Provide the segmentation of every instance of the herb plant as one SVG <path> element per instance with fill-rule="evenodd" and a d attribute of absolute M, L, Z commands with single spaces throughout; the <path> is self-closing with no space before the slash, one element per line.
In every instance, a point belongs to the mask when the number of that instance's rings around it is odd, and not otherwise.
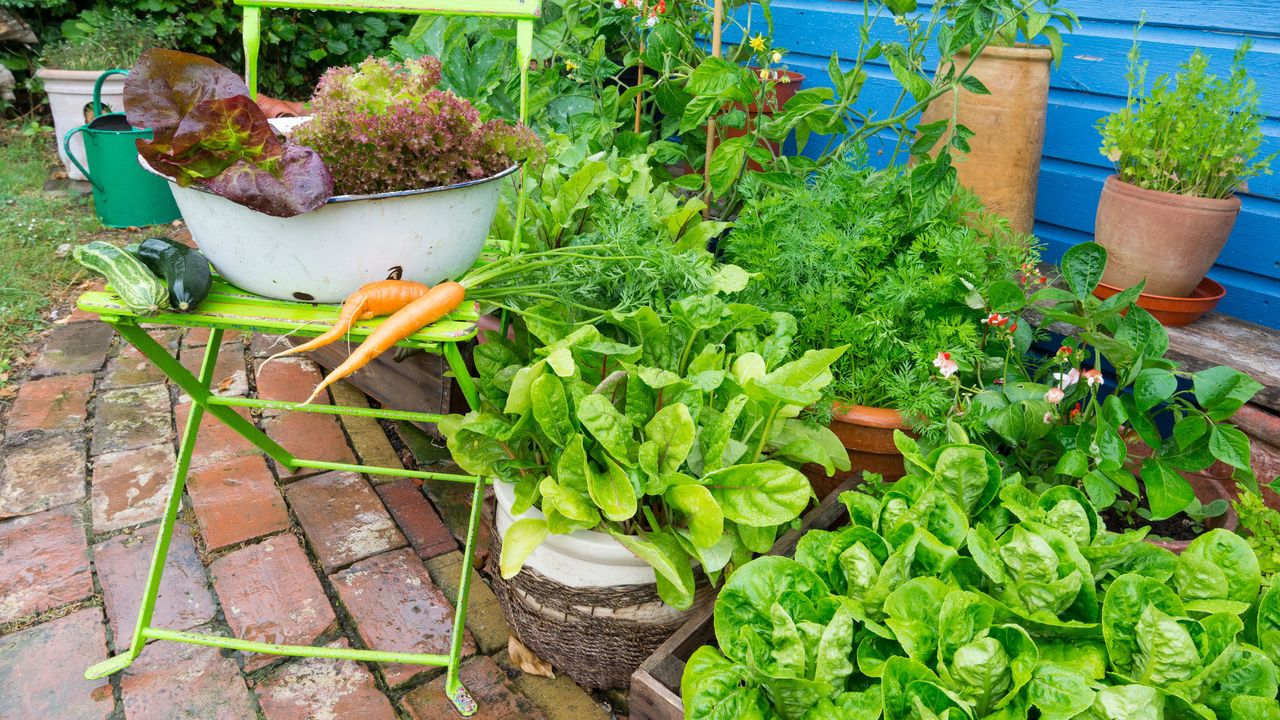
<path fill-rule="evenodd" d="M 584 530 L 605 531 L 654 568 L 660 597 L 675 608 L 688 609 L 695 598 L 694 561 L 713 583 L 773 544 L 777 531 L 797 517 L 813 496 L 808 480 L 796 467 L 809 461 L 831 472 L 849 467 L 847 454 L 831 430 L 795 417 L 800 408 L 816 401 L 831 378 L 828 368 L 845 350 L 812 350 L 789 362 L 793 319 L 704 294 L 677 300 L 662 314 L 649 307 L 609 315 L 600 324 L 576 326 L 561 319 L 526 315 L 527 330 L 541 345 L 531 353 L 501 337 L 476 347 L 482 406 L 464 417 L 451 416 L 440 424 L 454 460 L 467 471 L 514 484 L 516 515 L 537 507 L 543 516 L 520 519 L 504 535 L 500 565 L 504 578 L 516 575 L 527 557 L 547 535 Z"/>
<path fill-rule="evenodd" d="M 125 80 L 124 97 L 127 119 L 132 126 L 152 129 L 153 139 L 138 141 L 138 152 L 155 169 L 184 187 L 196 183 L 219 195 L 263 213 L 281 217 L 293 216 L 320 207 L 333 193 L 333 181 L 319 155 L 310 148 L 278 139 L 260 108 L 248 96 L 248 89 L 238 74 L 208 58 L 166 49 L 150 49 L 142 55 Z"/>
<path fill-rule="evenodd" d="M 1076 483 L 1098 508 L 1108 508 L 1124 497 L 1146 499 L 1149 519 L 1160 520 L 1187 510 L 1202 511 L 1191 486 L 1179 472 L 1201 472 L 1217 459 L 1234 468 L 1235 478 L 1257 492 L 1247 436 L 1226 421 L 1262 387 L 1243 373 L 1228 367 L 1214 367 L 1190 373 L 1165 357 L 1169 339 L 1162 325 L 1136 304 L 1141 284 L 1102 301 L 1092 295 L 1106 264 L 1106 250 L 1093 242 L 1069 248 L 1060 264 L 1067 288 L 1044 287 L 1031 296 L 1031 303 L 1049 303 L 1036 308 L 1048 323 L 1062 323 L 1076 331 L 1050 356 L 1037 359 L 1002 332 L 985 338 L 971 375 L 979 385 L 964 413 L 966 423 L 986 424 L 998 449 L 1010 448 L 1008 462 L 1032 483 Z M 987 294 L 987 309 L 993 318 L 1007 316 L 1021 327 L 1030 325 L 1017 314 L 1028 308 L 1021 289 L 999 285 Z M 1104 388 L 1104 368 L 1114 374 L 1114 388 Z M 958 375 L 950 380 L 958 389 L 962 382 Z"/>
<path fill-rule="evenodd" d="M 1144 95 L 1147 63 L 1141 60 L 1136 40 L 1129 54 L 1127 106 L 1097 123 L 1103 139 L 1101 153 L 1115 164 L 1120 179 L 1148 190 L 1210 198 L 1229 198 L 1250 177 L 1268 173 L 1274 155 L 1255 160 L 1263 139 L 1260 91 L 1246 73 L 1245 59 L 1251 43 L 1243 42 L 1233 56 L 1230 74 L 1224 79 L 1208 73 L 1208 58 L 1198 49 L 1181 66 L 1171 82 L 1167 75 L 1159 76 Z"/>
<path fill-rule="evenodd" d="M 1255 552 L 1241 536 L 1219 529 L 1195 539 L 1181 556 L 1142 541 L 1143 530 L 1119 534 L 1108 531 L 1087 499 L 1075 488 L 1056 487 L 1039 496 L 1023 487 L 1016 475 L 1002 478 L 999 459 L 955 434 L 960 442 L 941 446 L 926 456 L 912 440 L 897 434 L 909 471 L 882 499 L 855 491 L 842 494 L 851 524 L 835 531 L 811 530 L 800 539 L 793 559 L 765 556 L 738 569 L 718 595 L 713 616 L 717 646 L 700 647 L 686 664 L 681 686 L 687 718 L 821 719 L 1013 719 L 1029 717 L 1098 720 L 1142 718 L 1263 720 L 1276 717 L 1280 644 L 1280 587 L 1265 588 Z"/>
<path fill-rule="evenodd" d="M 955 402 L 954 393 L 944 384 L 933 381 L 938 350 L 945 349 L 961 362 L 978 356 L 985 332 L 982 298 L 994 283 L 1012 281 L 1020 268 L 1036 258 L 1031 239 L 1008 230 L 1005 222 L 983 212 L 973 197 L 963 193 L 939 208 L 915 195 L 918 176 L 929 169 L 871 171 L 842 161 L 820 171 L 811 182 L 798 189 L 761 189 L 750 196 L 730 234 L 720 243 L 725 259 L 756 275 L 740 298 L 771 310 L 787 312 L 797 317 L 796 350 L 848 344 L 851 350 L 835 364 L 829 395 L 855 404 L 894 407 L 910 422 L 940 421 Z"/>
<path fill-rule="evenodd" d="M 128 10 L 105 8 L 87 10 L 64 27 L 66 37 L 47 46 L 41 56 L 40 62 L 45 68 L 65 70 L 101 70 L 132 67 L 144 51 L 153 47 L 170 48 L 175 47 L 183 23 L 179 20 L 154 20 L 138 17 Z"/>
<path fill-rule="evenodd" d="M 356 67 L 333 68 L 324 74 L 311 101 L 312 119 L 293 131 L 297 141 L 317 150 L 332 174 L 337 191 L 342 194 L 370 194 L 441 186 L 489 177 L 523 161 L 540 158 L 542 144 L 529 128 L 496 120 L 482 121 L 478 111 L 466 100 L 438 87 L 441 64 L 434 57 L 395 64 L 371 57 Z"/>
<path fill-rule="evenodd" d="M 1010 48 L 1020 43 L 1032 44 L 1042 37 L 1049 42 L 1054 66 L 1060 64 L 1064 45 L 1061 32 L 1072 32 L 1079 21 L 1075 13 L 1062 5 L 1059 0 L 996 0 L 992 2 L 956 2 L 951 4 L 950 14 L 957 26 L 971 25 L 980 28 L 993 26 L 997 28 L 994 44 Z"/>
<path fill-rule="evenodd" d="M 1280 576 L 1280 512 L 1268 506 L 1260 495 L 1243 488 L 1233 505 L 1239 517 L 1239 527 L 1258 557 L 1264 578 L 1273 583 L 1276 576 Z"/>

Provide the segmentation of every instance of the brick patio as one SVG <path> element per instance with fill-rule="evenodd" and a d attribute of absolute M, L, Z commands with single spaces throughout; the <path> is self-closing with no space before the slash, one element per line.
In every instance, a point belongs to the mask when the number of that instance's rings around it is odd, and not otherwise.
<path fill-rule="evenodd" d="M 7 411 L 0 405 L 0 689 L 0 716 L 7 720 L 300 719 L 421 720 L 455 717 L 443 696 L 442 669 L 252 655 L 173 643 L 151 643 L 131 668 L 104 681 L 83 681 L 83 668 L 127 649 L 188 402 L 105 325 L 78 314 L 46 334 L 40 351 Z M 154 624 L 172 629 L 196 629 L 264 641 L 443 653 L 453 616 L 470 491 L 390 477 L 371 478 L 347 473 L 285 474 L 250 445 L 206 416 L 159 596 Z M 470 598 L 463 678 L 481 703 L 480 719 L 604 720 L 621 716 L 564 677 L 552 680 L 521 674 L 506 658 L 508 630 L 490 588 L 479 574 Z M 368 419 L 314 415 L 268 416 L 251 419 L 300 457 L 399 465 L 400 457 L 383 427 Z M 268 398 L 303 399 L 320 375 L 310 360 L 290 360 L 256 371 L 274 338 L 228 336 L 213 384 L 223 394 L 242 395 L 255 389 Z M 153 331 L 157 339 L 189 367 L 199 362 L 208 332 Z M 351 386 L 338 386 L 333 395 L 342 404 L 363 404 L 367 400 Z"/>

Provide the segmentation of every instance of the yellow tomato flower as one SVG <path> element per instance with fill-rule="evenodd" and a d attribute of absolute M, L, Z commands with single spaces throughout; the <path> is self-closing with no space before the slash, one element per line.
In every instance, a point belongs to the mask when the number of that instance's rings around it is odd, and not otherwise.
<path fill-rule="evenodd" d="M 782 58 L 782 53 L 778 51 L 774 51 L 771 56 L 772 62 L 777 63 L 781 62 Z"/>
<path fill-rule="evenodd" d="M 572 72 L 578 68 L 577 64 L 571 60 L 565 60 L 565 68 L 566 72 Z"/>
<path fill-rule="evenodd" d="M 749 44 L 752 49 L 757 52 L 763 52 L 766 47 L 766 41 L 762 34 L 757 34 L 756 36 L 750 39 Z"/>

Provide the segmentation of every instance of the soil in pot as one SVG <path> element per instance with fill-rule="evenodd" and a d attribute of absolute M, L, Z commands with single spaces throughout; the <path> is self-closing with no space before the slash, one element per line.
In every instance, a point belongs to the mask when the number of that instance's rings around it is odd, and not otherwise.
<path fill-rule="evenodd" d="M 1151 522 L 1136 516 L 1126 515 L 1111 507 L 1099 514 L 1108 528 L 1118 533 L 1141 527 L 1152 528 L 1145 541 L 1181 554 L 1191 541 L 1208 530 L 1218 528 L 1234 531 L 1238 529 L 1238 516 L 1230 504 L 1237 495 L 1221 481 L 1204 474 L 1186 475 L 1200 503 L 1207 504 L 1219 499 L 1227 500 L 1228 507 L 1225 513 L 1216 517 L 1206 519 L 1201 523 L 1182 513 L 1163 520 Z"/>
<path fill-rule="evenodd" d="M 1145 293 L 1173 299 L 1190 297 L 1214 263 L 1230 234 L 1241 207 L 1241 200 L 1235 196 L 1224 199 L 1202 198 L 1148 190 L 1126 182 L 1114 175 L 1106 179 L 1098 205 L 1095 227 L 1095 240 L 1108 250 L 1108 260 L 1102 281 L 1114 287 L 1127 288 L 1145 280 Z"/>

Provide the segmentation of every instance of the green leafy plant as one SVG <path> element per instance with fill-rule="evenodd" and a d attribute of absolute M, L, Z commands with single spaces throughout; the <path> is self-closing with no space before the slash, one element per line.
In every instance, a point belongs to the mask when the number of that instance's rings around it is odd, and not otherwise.
<path fill-rule="evenodd" d="M 1230 198 L 1249 177 L 1270 173 L 1269 165 L 1275 154 L 1255 160 L 1263 139 L 1259 89 L 1247 75 L 1245 59 L 1251 43 L 1243 42 L 1233 56 L 1231 73 L 1222 79 L 1208 73 L 1208 59 L 1198 48 L 1171 79 L 1162 74 L 1145 93 L 1147 63 L 1141 60 L 1136 39 L 1129 55 L 1128 100 L 1124 108 L 1098 121 L 1102 139 L 1101 153 L 1114 163 L 1121 179 L 1144 189 L 1209 198 Z"/>
<path fill-rule="evenodd" d="M 599 324 L 576 327 L 560 318 L 525 315 L 528 332 L 541 344 L 532 353 L 496 336 L 475 351 L 482 406 L 464 417 L 452 416 L 440 424 L 455 462 L 468 471 L 514 484 L 516 515 L 537 507 L 542 516 L 519 519 L 503 537 L 501 574 L 511 578 L 547 534 L 591 529 L 608 533 L 655 569 L 660 597 L 675 608 L 688 609 L 694 600 L 694 561 L 713 583 L 772 544 L 779 529 L 798 517 L 813 495 L 808 480 L 795 467 L 806 462 L 818 463 L 830 473 L 849 467 L 847 454 L 830 430 L 795 417 L 800 408 L 817 400 L 831 377 L 828 368 L 845 350 L 814 350 L 786 363 L 794 324 L 791 318 L 707 295 L 679 299 L 661 314 L 649 307 L 609 315 Z"/>
<path fill-rule="evenodd" d="M 1165 357 L 1169 340 L 1164 327 L 1136 303 L 1142 284 L 1100 301 L 1092 295 L 1106 265 L 1106 250 L 1093 242 L 1070 247 L 1060 262 L 1066 288 L 1043 287 L 1029 297 L 1047 324 L 1061 323 L 1076 330 L 1053 355 L 1037 359 L 1016 342 L 984 342 L 972 375 L 979 382 L 965 412 L 971 427 L 984 424 L 997 448 L 1011 448 L 1009 462 L 1033 483 L 1076 483 L 1099 508 L 1109 508 L 1125 493 L 1148 502 L 1148 519 L 1161 520 L 1189 509 L 1204 514 L 1192 488 L 1180 472 L 1200 472 L 1219 459 L 1234 469 L 1236 479 L 1256 491 L 1247 436 L 1226 421 L 1263 386 L 1234 368 L 1220 366 L 1189 373 Z M 1020 288 L 998 285 L 984 295 L 989 315 L 1028 328 L 1028 321 L 1018 314 L 1032 308 Z M 1116 386 L 1105 393 L 1103 369 L 1110 366 Z M 1160 423 L 1167 423 L 1173 430 L 1161 433 Z M 960 391 L 959 377 L 951 380 Z"/>
<path fill-rule="evenodd" d="M 1263 575 L 1270 582 L 1274 582 L 1274 578 L 1280 574 L 1280 513 L 1268 506 L 1259 494 L 1242 491 L 1248 489 L 1244 487 L 1233 504 L 1239 519 L 1239 527 L 1258 557 Z"/>
<path fill-rule="evenodd" d="M 949 386 L 934 381 L 939 350 L 971 368 L 989 328 L 982 324 L 984 300 L 992 287 L 1009 285 L 1020 269 L 1036 258 L 1033 240 L 1010 231 L 1005 222 L 983 212 L 973 197 L 963 193 L 941 207 L 917 196 L 921 175 L 930 173 L 928 166 L 876 172 L 842 161 L 820 171 L 800 189 L 749 188 L 750 195 L 732 231 L 720 244 L 725 258 L 757 276 L 740 297 L 767 309 L 792 313 L 797 319 L 796 350 L 848 344 L 851 350 L 834 366 L 829 395 L 856 404 L 894 407 L 913 423 L 940 422 L 957 400 Z"/>
<path fill-rule="evenodd" d="M 183 23 L 179 18 L 159 20 L 137 16 L 125 9 L 88 9 L 63 26 L 64 38 L 45 47 L 40 58 L 41 65 L 47 68 L 66 70 L 100 70 L 131 67 L 145 51 L 153 47 L 172 48 L 177 44 Z"/>
<path fill-rule="evenodd" d="M 368 194 L 434 187 L 487 178 L 523 161 L 537 162 L 542 156 L 542 144 L 530 129 L 497 119 L 482 121 L 477 110 L 466 100 L 438 87 L 441 64 L 434 57 L 394 64 L 370 57 L 357 67 L 332 68 L 323 77 L 311 101 L 312 119 L 293 130 L 296 141 L 316 150 L 332 174 L 337 191 L 342 194 Z"/>
<path fill-rule="evenodd" d="M 700 647 L 686 664 L 681 687 L 687 718 L 950 720 L 1040 718 L 1115 720 L 1139 717 L 1254 720 L 1275 717 L 1280 657 L 1280 589 L 1264 589 L 1257 559 L 1243 537 L 1218 529 L 1196 539 L 1181 556 L 1142 541 L 1143 532 L 1110 533 L 1082 492 L 1064 485 L 1038 495 L 1023 487 L 1017 475 L 1002 477 L 1000 460 L 953 429 L 955 441 L 926 454 L 900 432 L 896 439 L 907 460 L 908 474 L 882 498 L 851 491 L 840 496 L 849 511 L 850 525 L 836 530 L 811 530 L 800 539 L 793 559 L 767 556 L 748 563 L 731 576 L 716 601 L 714 623 L 717 646 Z"/>
<path fill-rule="evenodd" d="M 1080 22 L 1075 13 L 1061 4 L 1058 0 L 1039 0 L 1029 3 L 1024 3 L 1013 0 L 985 0 L 976 2 L 963 0 L 951 4 L 950 17 L 957 26 L 974 26 L 973 32 L 981 33 L 982 28 L 996 27 L 995 44 L 1011 48 L 1020 43 L 1033 44 L 1042 37 L 1049 42 L 1054 65 L 1060 64 L 1064 45 L 1061 32 L 1071 33 Z"/>

